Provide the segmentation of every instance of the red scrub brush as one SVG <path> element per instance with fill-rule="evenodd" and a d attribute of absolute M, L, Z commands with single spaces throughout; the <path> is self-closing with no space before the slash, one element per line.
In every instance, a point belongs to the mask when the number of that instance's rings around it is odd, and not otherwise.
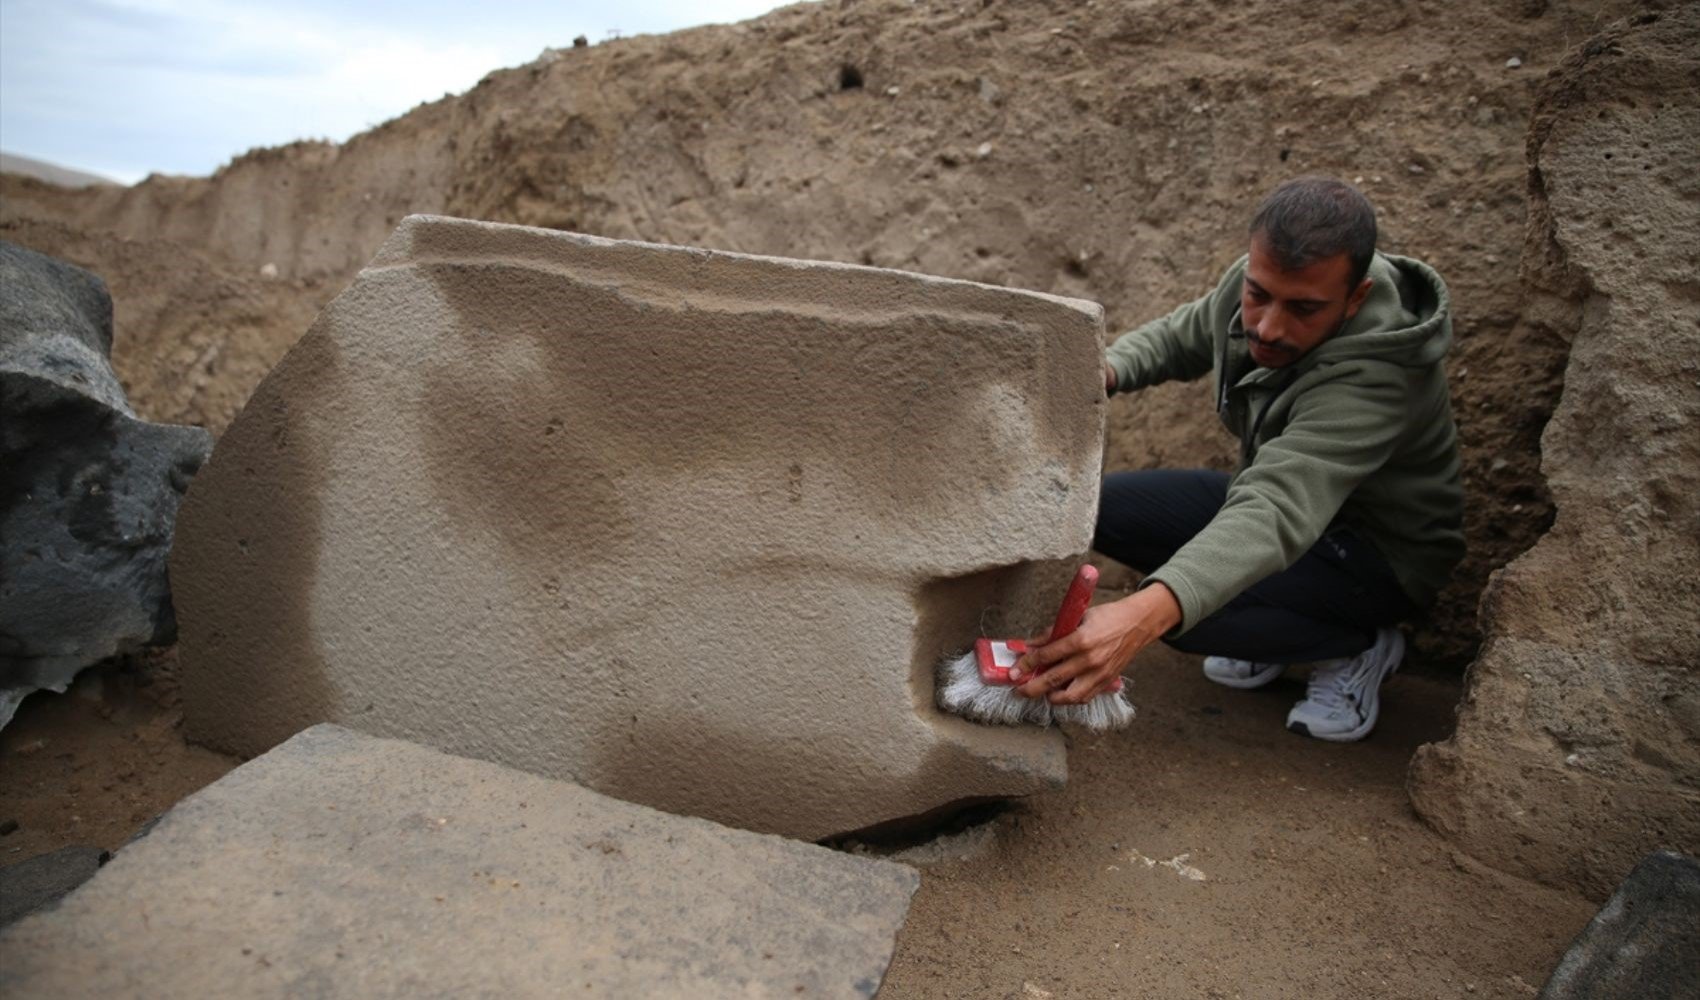
<path fill-rule="evenodd" d="M 1111 687 L 1082 705 L 1053 705 L 1044 698 L 1026 698 L 1016 692 L 1008 671 L 1029 648 L 1023 640 L 980 638 L 971 652 L 941 661 L 936 675 L 937 703 L 942 710 L 979 722 L 1002 725 L 1072 723 L 1097 731 L 1126 728 L 1136 711 L 1126 698 L 1120 676 Z M 1089 604 L 1098 579 L 1098 571 L 1088 563 L 1077 570 L 1046 642 L 1065 637 L 1077 628 Z"/>

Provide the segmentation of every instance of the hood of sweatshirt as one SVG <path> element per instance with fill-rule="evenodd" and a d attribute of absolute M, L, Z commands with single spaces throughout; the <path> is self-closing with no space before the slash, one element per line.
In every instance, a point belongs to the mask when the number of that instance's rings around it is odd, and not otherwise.
<path fill-rule="evenodd" d="M 1376 253 L 1367 274 L 1373 283 L 1359 312 L 1339 332 L 1315 348 L 1299 363 L 1300 367 L 1354 360 L 1371 359 L 1413 367 L 1426 367 L 1443 359 L 1452 339 L 1449 293 L 1442 278 L 1429 266 L 1412 258 Z"/>

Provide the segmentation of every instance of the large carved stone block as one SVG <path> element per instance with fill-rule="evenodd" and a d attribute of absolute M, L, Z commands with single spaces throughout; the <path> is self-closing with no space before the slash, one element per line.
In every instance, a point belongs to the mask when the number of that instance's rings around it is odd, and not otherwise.
<path fill-rule="evenodd" d="M 325 725 L 309 730 L 185 800 L 56 907 L 35 913 L 0 933 L 0 992 L 9 997 L 442 997 L 873 997 L 879 986 L 920 876 L 901 865 L 673 816 L 488 763 L 454 758 L 413 745 Z"/>
<path fill-rule="evenodd" d="M 920 814 L 962 800 L 1026 793 L 1063 780 L 1062 746 L 1055 733 L 990 729 L 942 715 L 932 706 L 932 665 L 985 630 L 1042 628 L 1091 536 L 1103 442 L 1102 311 L 1091 303 L 882 270 L 628 243 L 518 227 L 410 217 L 268 378 L 222 440 L 184 505 L 173 565 L 182 622 L 186 717 L 193 737 L 228 750 L 255 754 L 313 723 L 330 720 L 579 783 L 635 802 L 810 839 Z"/>

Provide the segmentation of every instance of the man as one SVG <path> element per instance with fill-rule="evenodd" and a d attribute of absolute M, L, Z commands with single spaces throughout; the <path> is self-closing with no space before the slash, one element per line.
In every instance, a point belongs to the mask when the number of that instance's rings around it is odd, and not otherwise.
<path fill-rule="evenodd" d="M 1023 675 L 1045 666 L 1018 690 L 1060 704 L 1080 703 L 1101 692 L 1143 647 L 1159 638 L 1184 651 L 1205 654 L 1204 672 L 1211 680 L 1236 688 L 1256 688 L 1277 679 L 1290 663 L 1316 662 L 1304 698 L 1288 715 L 1289 730 L 1335 742 L 1362 739 L 1377 722 L 1380 683 L 1399 666 L 1405 647 L 1396 624 L 1431 602 L 1464 552 L 1459 456 L 1442 360 L 1452 337 L 1448 292 L 1438 273 L 1416 260 L 1376 252 L 1375 210 L 1358 190 L 1334 179 L 1304 178 L 1283 184 L 1265 198 L 1249 226 L 1249 254 L 1229 268 L 1213 292 L 1119 338 L 1109 350 L 1105 382 L 1111 394 L 1213 373 L 1217 414 L 1240 441 L 1239 465 L 1233 476 L 1204 470 L 1156 470 L 1110 475 L 1104 483 L 1094 548 L 1147 574 L 1134 595 L 1091 609 L 1076 633 L 1031 651 L 1016 667 Z"/>

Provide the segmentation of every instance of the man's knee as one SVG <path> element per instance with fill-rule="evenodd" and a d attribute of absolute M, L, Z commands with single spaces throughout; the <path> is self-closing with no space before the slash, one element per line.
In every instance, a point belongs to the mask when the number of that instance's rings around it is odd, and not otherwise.
<path fill-rule="evenodd" d="M 1093 542 L 1093 548 L 1144 573 L 1155 569 L 1210 522 L 1225 500 L 1227 475 L 1209 470 L 1160 469 L 1112 473 L 1104 478 Z"/>

